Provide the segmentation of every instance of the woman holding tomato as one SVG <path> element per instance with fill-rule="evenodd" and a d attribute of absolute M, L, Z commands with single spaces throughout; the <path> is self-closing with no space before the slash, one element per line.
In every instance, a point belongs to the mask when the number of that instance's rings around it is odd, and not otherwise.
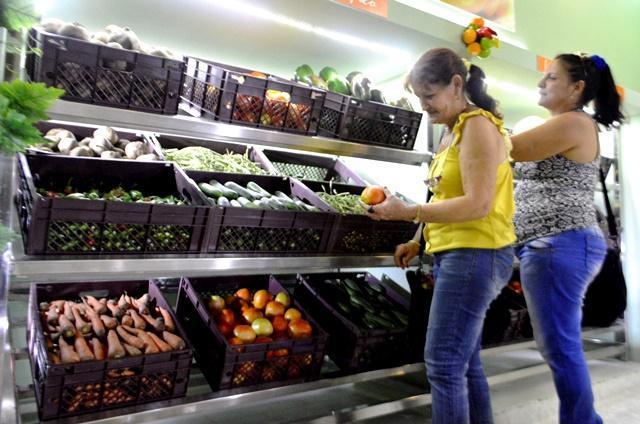
<path fill-rule="evenodd" d="M 507 283 L 512 273 L 513 251 L 511 245 L 516 239 L 512 220 L 514 212 L 513 180 L 509 157 L 511 145 L 496 109 L 496 101 L 486 94 L 483 71 L 472 64 L 468 71 L 462 59 L 449 49 L 440 48 L 428 51 L 415 64 L 408 77 L 408 87 L 418 96 L 432 123 L 444 125 L 445 135 L 431 164 L 427 181 L 433 196 L 428 204 L 410 205 L 385 190 L 386 200 L 368 208 L 368 215 L 374 219 L 404 220 L 425 223 L 423 234 L 427 243 L 427 252 L 435 255 L 435 290 L 430 312 L 425 349 L 427 376 L 431 387 L 433 423 L 492 423 L 492 413 L 488 386 L 479 357 L 483 321 L 488 307 Z M 396 265 L 404 268 L 420 252 L 418 239 L 397 246 L 395 254 Z"/>
<path fill-rule="evenodd" d="M 603 422 L 595 410 L 588 369 L 584 358 L 581 334 L 582 301 L 587 288 L 602 266 L 606 253 L 606 243 L 597 222 L 594 193 L 598 179 L 600 158 L 598 136 L 598 124 L 608 127 L 621 122 L 620 99 L 609 67 L 602 57 L 561 54 L 553 60 L 538 85 L 540 94 L 539 104 L 551 112 L 552 117 L 542 125 L 513 137 L 513 157 L 518 163 L 515 170 L 521 174 L 521 181 L 516 191 L 517 208 L 515 222 L 519 242 L 517 252 L 520 262 L 520 274 L 536 341 L 542 354 L 552 370 L 556 390 L 560 400 L 560 424 L 594 424 Z M 595 114 L 591 117 L 582 108 L 593 99 Z"/>

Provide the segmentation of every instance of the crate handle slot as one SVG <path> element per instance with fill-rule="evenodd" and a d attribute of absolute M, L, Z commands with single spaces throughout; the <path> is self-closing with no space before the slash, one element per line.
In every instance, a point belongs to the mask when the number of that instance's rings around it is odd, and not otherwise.
<path fill-rule="evenodd" d="M 99 298 L 106 297 L 110 294 L 108 289 L 101 289 L 99 290 L 93 290 L 83 291 L 78 294 L 79 297 L 92 296 L 99 299 Z"/>

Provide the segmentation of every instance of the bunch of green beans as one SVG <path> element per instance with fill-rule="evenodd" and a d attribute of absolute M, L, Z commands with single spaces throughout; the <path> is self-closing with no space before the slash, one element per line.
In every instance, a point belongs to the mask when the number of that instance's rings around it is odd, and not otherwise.
<path fill-rule="evenodd" d="M 331 194 L 324 192 L 317 192 L 316 194 L 324 201 L 332 207 L 339 213 L 346 214 L 365 214 L 365 212 L 359 201 L 359 195 L 348 193 L 343 193 Z"/>

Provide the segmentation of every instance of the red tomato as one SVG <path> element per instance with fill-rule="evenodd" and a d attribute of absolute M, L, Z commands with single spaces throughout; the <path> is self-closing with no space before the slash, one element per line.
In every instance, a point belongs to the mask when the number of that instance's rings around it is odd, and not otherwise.
<path fill-rule="evenodd" d="M 265 315 L 268 317 L 273 317 L 281 315 L 284 315 L 285 311 L 285 306 L 281 303 L 277 301 L 270 301 L 266 306 L 265 311 Z"/>
<path fill-rule="evenodd" d="M 264 309 L 267 304 L 272 298 L 271 294 L 266 290 L 259 290 L 254 294 L 253 301 L 253 306 L 258 309 Z"/>
<path fill-rule="evenodd" d="M 233 332 L 233 325 L 223 322 L 222 322 L 218 324 L 218 328 L 221 333 L 226 337 L 229 337 Z"/>
<path fill-rule="evenodd" d="M 235 325 L 236 321 L 234 312 L 231 309 L 225 308 L 218 313 L 217 319 L 218 323 L 223 323 L 227 324 L 232 327 Z"/>
<path fill-rule="evenodd" d="M 240 288 L 235 294 L 235 296 L 248 302 L 251 301 L 251 295 L 250 291 L 246 288 Z"/>
<path fill-rule="evenodd" d="M 310 337 L 312 334 L 312 328 L 309 322 L 303 319 L 299 319 L 291 322 L 290 321 L 288 330 L 290 337 L 297 339 Z"/>
<path fill-rule="evenodd" d="M 245 320 L 248 324 L 252 324 L 256 319 L 263 318 L 263 313 L 259 310 L 255 308 L 248 308 L 243 311 L 242 315 Z"/>
<path fill-rule="evenodd" d="M 234 336 L 241 340 L 243 344 L 252 343 L 256 340 L 256 335 L 253 329 L 248 325 L 237 325 L 233 331 Z"/>
<path fill-rule="evenodd" d="M 255 339 L 255 343 L 268 343 L 273 341 L 274 340 L 270 337 L 266 336 L 259 336 Z"/>
<path fill-rule="evenodd" d="M 275 333 L 280 334 L 282 334 L 286 332 L 288 327 L 288 322 L 284 316 L 280 315 L 273 317 L 272 324 Z"/>
<path fill-rule="evenodd" d="M 386 196 L 382 187 L 378 186 L 367 186 L 361 194 L 360 199 L 365 203 L 369 205 L 375 205 L 381 203 L 385 200 Z"/>
<path fill-rule="evenodd" d="M 300 311 L 294 308 L 290 308 L 285 312 L 284 317 L 289 321 L 294 321 L 298 320 L 302 318 Z"/>

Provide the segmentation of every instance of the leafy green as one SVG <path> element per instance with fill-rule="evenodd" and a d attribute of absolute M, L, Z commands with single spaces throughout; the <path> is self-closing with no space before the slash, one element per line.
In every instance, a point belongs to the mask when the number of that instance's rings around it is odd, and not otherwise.
<path fill-rule="evenodd" d="M 30 28 L 38 22 L 38 18 L 33 8 L 33 2 L 29 0 L 2 0 L 0 3 L 0 25 L 14 31 L 18 31 Z"/>
<path fill-rule="evenodd" d="M 47 88 L 43 83 L 28 83 L 21 81 L 15 80 L 11 82 L 0 83 L 0 153 L 14 153 L 22 151 L 29 146 L 42 142 L 42 137 L 39 131 L 32 125 L 38 121 L 48 119 L 46 111 L 65 91 L 55 88 Z"/>

